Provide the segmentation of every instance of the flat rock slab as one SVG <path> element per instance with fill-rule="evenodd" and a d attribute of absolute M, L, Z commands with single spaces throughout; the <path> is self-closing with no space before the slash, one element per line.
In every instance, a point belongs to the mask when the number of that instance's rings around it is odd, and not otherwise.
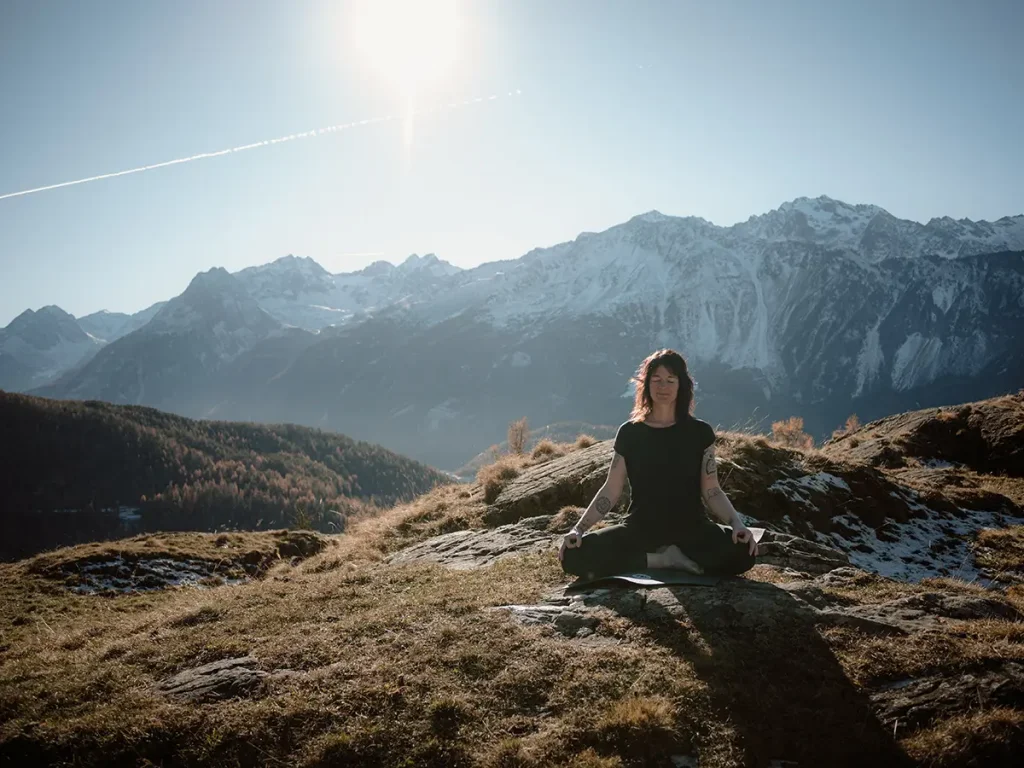
<path fill-rule="evenodd" d="M 159 684 L 158 690 L 171 697 L 194 702 L 208 702 L 249 695 L 261 687 L 268 674 L 256 668 L 257 660 L 250 656 L 220 660 L 180 672 Z"/>
<path fill-rule="evenodd" d="M 616 617 L 624 617 L 639 622 L 696 618 L 704 625 L 748 627 L 768 631 L 781 621 L 804 621 L 811 624 L 818 612 L 812 607 L 775 585 L 741 579 L 724 579 L 715 586 L 677 586 L 627 589 L 602 587 L 567 594 L 559 590 L 537 605 L 517 605 L 499 606 L 490 610 L 507 611 L 515 621 L 529 625 L 547 625 L 566 637 L 579 638 L 598 632 L 603 624 Z"/>
<path fill-rule="evenodd" d="M 984 595 L 952 595 L 940 593 L 927 593 L 875 604 L 863 605 L 826 593 L 828 574 L 813 580 L 779 584 L 771 584 L 740 578 L 722 579 L 714 586 L 678 585 L 624 588 L 603 584 L 572 591 L 559 590 L 536 605 L 501 606 L 493 610 L 506 610 L 520 623 L 549 625 L 570 638 L 597 631 L 602 623 L 613 615 L 628 617 L 636 621 L 691 618 L 706 626 L 759 628 L 768 630 L 780 623 L 803 621 L 824 626 L 849 626 L 873 634 L 910 634 L 943 629 L 950 620 L 990 618 L 1018 622 L 1023 618 L 1015 609 Z"/>
<path fill-rule="evenodd" d="M 1011 621 L 1021 621 L 1024 617 L 1018 611 L 1000 601 L 982 595 L 946 594 L 937 592 L 919 594 L 880 603 L 829 609 L 828 614 L 846 618 L 852 623 L 862 620 L 865 627 L 869 624 L 890 626 L 899 631 L 910 633 L 937 629 L 952 620 L 1001 619 Z"/>
<path fill-rule="evenodd" d="M 1024 664 L 1002 660 L 988 667 L 953 675 L 935 675 L 892 682 L 871 694 L 870 698 L 881 721 L 885 724 L 894 724 L 914 728 L 931 721 L 940 715 L 946 717 L 976 709 L 997 707 L 1024 708 Z"/>
<path fill-rule="evenodd" d="M 390 556 L 386 562 L 393 564 L 420 562 L 436 562 L 455 569 L 465 569 L 487 567 L 503 557 L 557 550 L 561 535 L 550 530 L 554 519 L 554 515 L 540 515 L 493 528 L 456 531 L 438 536 L 412 545 Z M 789 569 L 795 574 L 821 574 L 837 568 L 848 568 L 850 564 L 846 554 L 822 544 L 802 539 L 794 535 L 763 530 L 759 544 L 761 552 L 756 562 Z"/>
<path fill-rule="evenodd" d="M 837 549 L 790 534 L 770 530 L 766 530 L 759 541 L 759 554 L 756 561 L 760 564 L 767 564 L 815 575 L 823 574 L 838 568 L 851 566 L 849 556 Z"/>
<path fill-rule="evenodd" d="M 393 564 L 420 562 L 436 562 L 455 569 L 485 568 L 505 556 L 552 551 L 557 548 L 557 536 L 546 529 L 553 516 L 540 516 L 490 529 L 453 531 L 410 546 L 392 555 L 386 562 Z"/>

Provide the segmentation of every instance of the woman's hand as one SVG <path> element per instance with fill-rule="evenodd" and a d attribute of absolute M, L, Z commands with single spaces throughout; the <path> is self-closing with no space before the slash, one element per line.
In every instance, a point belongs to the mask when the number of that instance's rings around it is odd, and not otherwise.
<path fill-rule="evenodd" d="M 558 555 L 560 561 L 564 559 L 564 554 L 567 549 L 580 547 L 582 535 L 575 527 L 563 537 L 559 550 Z"/>
<path fill-rule="evenodd" d="M 739 543 L 749 543 L 749 554 L 755 557 L 758 553 L 758 544 L 752 533 L 741 521 L 737 520 L 732 523 L 732 539 L 734 544 Z"/>

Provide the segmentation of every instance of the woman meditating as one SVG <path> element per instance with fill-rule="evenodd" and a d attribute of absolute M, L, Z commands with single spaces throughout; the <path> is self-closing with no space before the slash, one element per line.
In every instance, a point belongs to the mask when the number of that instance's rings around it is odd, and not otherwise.
<path fill-rule="evenodd" d="M 655 568 L 677 568 L 700 574 L 725 576 L 742 573 L 752 567 L 759 548 L 750 530 L 746 527 L 719 484 L 714 449 L 715 435 L 711 425 L 692 417 L 693 383 L 682 355 L 667 348 L 654 353 L 642 362 L 635 377 L 636 393 L 631 418 L 618 429 L 609 475 L 574 528 L 564 537 L 558 553 L 565 572 L 589 579 L 615 574 L 636 573 Z M 632 493 L 625 523 L 585 533 L 611 510 L 617 502 L 628 477 Z M 703 512 L 702 499 L 712 514 L 731 527 L 731 534 L 711 521 Z"/>

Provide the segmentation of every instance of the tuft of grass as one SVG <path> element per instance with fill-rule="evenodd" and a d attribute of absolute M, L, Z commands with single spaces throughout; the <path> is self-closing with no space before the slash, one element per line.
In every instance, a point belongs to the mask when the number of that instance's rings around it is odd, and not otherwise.
<path fill-rule="evenodd" d="M 560 509 L 552 518 L 547 527 L 547 530 L 554 533 L 567 533 L 579 520 L 585 510 L 583 507 L 573 506 L 565 506 Z"/>
<path fill-rule="evenodd" d="M 596 444 L 597 440 L 593 436 L 586 434 L 581 434 L 576 439 L 574 446 L 577 450 L 584 449 Z"/>
<path fill-rule="evenodd" d="M 1009 767 L 1019 765 L 1020 757 L 1024 752 L 1024 711 L 1003 707 L 994 707 L 951 717 L 913 734 L 901 742 L 906 752 L 920 764 L 936 768 L 958 768 L 962 766 Z"/>
<path fill-rule="evenodd" d="M 477 480 L 483 488 L 485 503 L 490 504 L 495 501 L 510 481 L 520 475 L 525 463 L 515 454 L 511 454 L 501 458 L 495 463 L 482 467 L 477 474 Z"/>
<path fill-rule="evenodd" d="M 531 459 L 535 461 L 542 459 L 549 459 L 559 455 L 563 455 L 554 441 L 546 438 L 538 442 L 531 453 Z"/>

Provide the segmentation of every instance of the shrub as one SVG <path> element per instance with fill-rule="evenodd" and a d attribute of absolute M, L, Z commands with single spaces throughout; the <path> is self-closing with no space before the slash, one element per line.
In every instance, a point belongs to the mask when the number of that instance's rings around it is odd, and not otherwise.
<path fill-rule="evenodd" d="M 835 439 L 851 433 L 859 429 L 861 425 L 859 419 L 855 413 L 848 417 L 843 427 L 841 427 L 833 431 L 832 436 Z"/>
<path fill-rule="evenodd" d="M 772 427 L 772 437 L 775 442 L 785 447 L 807 450 L 813 447 L 813 438 L 803 431 L 803 417 L 792 416 L 788 420 L 773 422 Z"/>
<path fill-rule="evenodd" d="M 523 453 L 528 435 L 528 425 L 526 417 L 523 417 L 510 423 L 508 428 L 507 437 L 508 449 L 510 453 L 518 455 Z"/>

